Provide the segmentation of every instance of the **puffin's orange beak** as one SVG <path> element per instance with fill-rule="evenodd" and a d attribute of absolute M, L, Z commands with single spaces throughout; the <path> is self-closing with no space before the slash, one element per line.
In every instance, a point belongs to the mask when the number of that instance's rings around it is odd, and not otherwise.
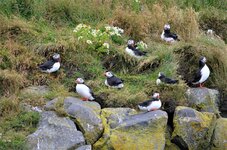
<path fill-rule="evenodd" d="M 103 73 L 104 76 L 106 76 L 106 73 Z"/>
<path fill-rule="evenodd" d="M 75 83 L 79 83 L 78 79 L 77 81 L 76 79 Z"/>

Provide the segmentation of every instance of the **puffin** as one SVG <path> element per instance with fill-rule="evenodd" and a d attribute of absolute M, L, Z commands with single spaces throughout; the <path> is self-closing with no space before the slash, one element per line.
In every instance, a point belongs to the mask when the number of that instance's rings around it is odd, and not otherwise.
<path fill-rule="evenodd" d="M 42 72 L 51 73 L 58 71 L 60 67 L 60 54 L 55 53 L 52 57 L 51 60 L 49 60 L 40 65 L 39 66 L 39 67 Z"/>
<path fill-rule="evenodd" d="M 93 101 L 95 99 L 94 96 L 95 98 L 94 94 L 90 88 L 85 84 L 83 79 L 81 78 L 77 78 L 76 81 L 77 85 L 76 86 L 76 91 L 79 95 L 83 97 L 82 100 L 85 101 L 89 101 L 87 100 Z"/>
<path fill-rule="evenodd" d="M 173 33 L 170 32 L 170 25 L 169 24 L 165 24 L 164 27 L 164 29 L 161 35 L 161 39 L 167 42 L 171 42 L 170 43 L 174 42 L 178 40 L 179 41 L 177 34 Z"/>
<path fill-rule="evenodd" d="M 157 81 L 156 79 L 156 84 L 159 85 L 161 83 L 171 84 L 175 84 L 179 83 L 179 80 L 172 79 L 167 77 L 161 72 L 159 72 L 158 77 Z"/>
<path fill-rule="evenodd" d="M 159 93 L 154 93 L 150 100 L 148 100 L 144 102 L 138 104 L 138 108 L 143 111 L 152 111 L 160 109 L 162 104 L 161 105 L 161 100 L 159 99 L 160 97 Z"/>
<path fill-rule="evenodd" d="M 105 85 L 109 87 L 120 89 L 124 87 L 123 80 L 120 79 L 115 76 L 112 72 L 108 71 L 107 70 L 104 74 L 107 78 L 105 81 Z"/>
<path fill-rule="evenodd" d="M 137 45 L 136 45 L 134 40 L 128 40 L 128 44 L 125 50 L 127 54 L 128 53 L 131 57 L 132 56 L 136 58 L 140 58 L 146 55 L 147 52 L 143 51 L 140 51 L 137 47 Z"/>
<path fill-rule="evenodd" d="M 202 56 L 199 60 L 199 68 L 196 73 L 193 82 L 192 80 L 192 84 L 197 85 L 199 84 L 199 87 L 203 87 L 203 83 L 207 80 L 210 74 L 210 70 L 206 64 L 206 57 Z"/>

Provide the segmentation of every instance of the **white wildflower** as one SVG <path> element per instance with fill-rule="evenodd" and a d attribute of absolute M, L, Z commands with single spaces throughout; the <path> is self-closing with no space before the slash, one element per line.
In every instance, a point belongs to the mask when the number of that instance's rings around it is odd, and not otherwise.
<path fill-rule="evenodd" d="M 78 39 L 78 41 L 83 38 L 83 36 L 79 36 Z"/>
<path fill-rule="evenodd" d="M 112 36 L 114 35 L 121 36 L 121 34 L 125 33 L 124 32 L 124 30 L 118 27 L 110 26 L 106 26 L 105 28 L 107 33 Z"/>
<path fill-rule="evenodd" d="M 95 37 L 97 37 L 97 30 L 93 29 L 92 30 L 91 34 Z"/>
<path fill-rule="evenodd" d="M 107 26 L 105 27 L 106 31 L 112 30 L 111 29 L 111 27 L 109 26 Z"/>
<path fill-rule="evenodd" d="M 73 32 L 78 32 L 78 30 L 76 29 L 74 29 Z"/>
<path fill-rule="evenodd" d="M 120 28 L 119 29 L 119 33 L 123 34 L 124 32 L 124 30 Z"/>
<path fill-rule="evenodd" d="M 107 48 L 108 50 L 109 48 L 109 43 L 103 43 L 103 46 Z"/>
<path fill-rule="evenodd" d="M 115 32 L 110 32 L 109 34 L 112 36 L 113 35 L 115 35 Z"/>
<path fill-rule="evenodd" d="M 86 43 L 90 45 L 90 44 L 94 43 L 90 40 L 87 40 Z"/>

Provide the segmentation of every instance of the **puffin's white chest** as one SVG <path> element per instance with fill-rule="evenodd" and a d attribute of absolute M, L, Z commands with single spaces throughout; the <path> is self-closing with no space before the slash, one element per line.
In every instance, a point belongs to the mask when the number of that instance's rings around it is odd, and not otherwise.
<path fill-rule="evenodd" d="M 90 90 L 86 85 L 82 84 L 77 84 L 76 87 L 76 92 L 83 97 L 88 98 L 92 97 L 91 92 L 90 94 Z"/>
<path fill-rule="evenodd" d="M 205 63 L 205 65 L 201 70 L 201 80 L 200 78 L 199 83 L 202 83 L 207 80 L 210 74 L 210 71 L 207 65 Z"/>
<path fill-rule="evenodd" d="M 158 85 L 162 83 L 163 82 L 159 79 L 156 80 L 156 85 Z"/>
<path fill-rule="evenodd" d="M 139 56 L 135 55 L 134 51 L 127 47 L 126 48 L 125 50 L 128 55 L 129 53 L 129 55 L 137 58 L 141 58 L 143 56 Z"/>
<path fill-rule="evenodd" d="M 107 78 L 105 81 L 105 85 L 109 87 L 110 87 L 110 86 L 107 81 Z"/>
<path fill-rule="evenodd" d="M 47 72 L 50 73 L 54 72 L 58 70 L 59 70 L 60 66 L 60 62 L 55 62 L 57 63 L 54 63 L 53 67 L 51 69 L 47 69 Z"/>
<path fill-rule="evenodd" d="M 160 100 L 158 101 L 154 101 L 147 107 L 149 112 L 151 110 L 156 110 L 161 108 L 161 101 Z"/>

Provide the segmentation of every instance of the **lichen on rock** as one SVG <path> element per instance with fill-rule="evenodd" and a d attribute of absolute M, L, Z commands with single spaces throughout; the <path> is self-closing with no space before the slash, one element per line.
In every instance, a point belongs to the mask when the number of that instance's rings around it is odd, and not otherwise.
<path fill-rule="evenodd" d="M 227 125 L 227 119 L 225 118 L 221 118 L 217 120 L 216 125 L 215 127 L 213 136 L 212 141 L 212 146 L 211 150 L 222 150 L 227 149 L 227 129 L 226 131 Z"/>
<path fill-rule="evenodd" d="M 151 149 L 164 150 L 165 144 L 165 131 L 167 123 L 167 114 L 163 111 L 159 110 L 145 113 L 135 114 L 135 111 L 128 108 L 117 108 L 116 111 L 113 107 L 112 109 L 104 109 L 102 113 L 102 117 L 105 128 L 104 133 L 102 137 L 99 141 L 94 144 L 94 149 L 100 150 L 109 149 L 133 149 L 131 150 L 142 149 L 147 150 Z"/>
<path fill-rule="evenodd" d="M 187 149 L 191 150 L 198 149 L 206 149 L 210 147 L 211 138 L 212 136 L 215 124 L 216 118 L 215 114 L 211 113 L 205 112 L 202 113 L 197 111 L 194 109 L 188 107 L 178 106 L 176 109 L 174 117 L 174 131 L 172 135 L 172 142 L 179 146 L 182 149 Z"/>
<path fill-rule="evenodd" d="M 186 93 L 188 102 L 189 103 L 189 107 L 192 107 L 199 111 L 206 112 L 211 112 L 217 114 L 219 114 L 219 108 L 218 108 L 220 104 L 220 96 L 219 91 L 213 89 L 203 88 L 189 88 Z"/>

